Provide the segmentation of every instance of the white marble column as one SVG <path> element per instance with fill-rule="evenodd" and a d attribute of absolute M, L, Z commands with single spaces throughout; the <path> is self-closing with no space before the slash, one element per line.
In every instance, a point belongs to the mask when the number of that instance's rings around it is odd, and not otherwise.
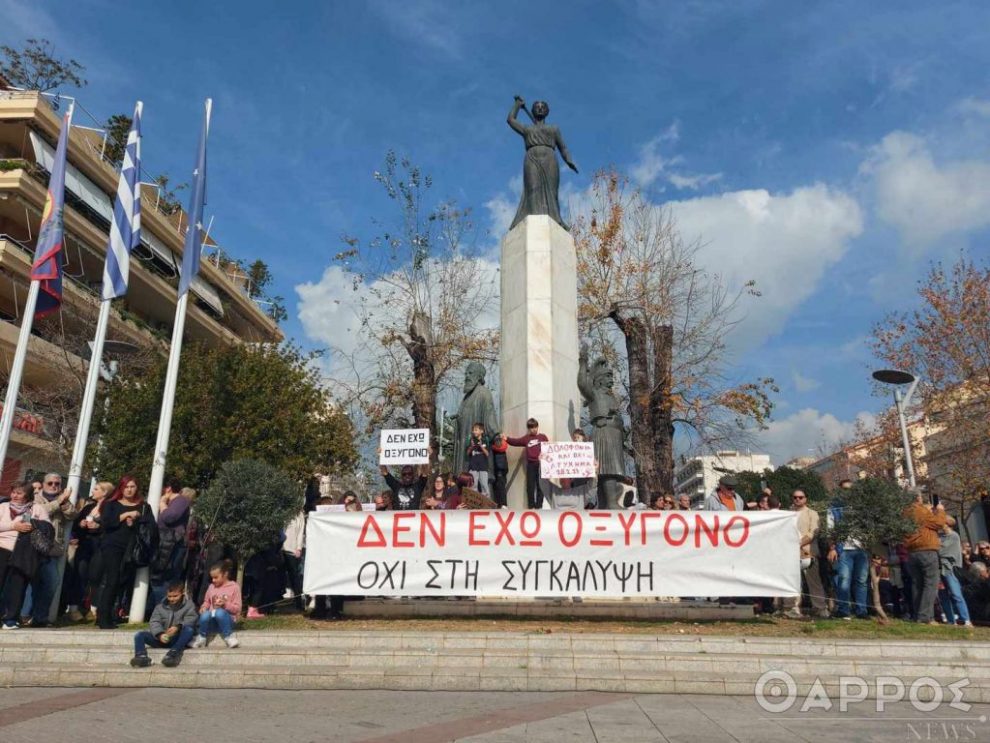
<path fill-rule="evenodd" d="M 532 416 L 540 422 L 540 431 L 552 441 L 567 441 L 580 419 L 581 403 L 577 386 L 578 357 L 577 290 L 575 246 L 571 235 L 547 216 L 529 216 L 508 233 L 501 243 L 501 331 L 500 376 L 502 430 L 509 436 L 526 435 L 526 420 Z M 525 457 L 523 448 L 509 447 L 508 506 L 520 510 L 526 507 L 525 486 Z"/>

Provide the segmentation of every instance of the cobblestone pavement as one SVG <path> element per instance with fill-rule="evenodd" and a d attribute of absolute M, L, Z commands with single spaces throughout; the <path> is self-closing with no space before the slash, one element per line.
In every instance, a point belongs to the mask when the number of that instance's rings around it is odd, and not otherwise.
<path fill-rule="evenodd" d="M 667 741 L 790 743 L 797 741 L 983 741 L 990 740 L 990 705 L 975 705 L 965 712 L 944 706 L 933 712 L 920 712 L 906 702 L 891 704 L 880 714 L 872 700 L 856 704 L 844 713 L 837 708 L 799 713 L 799 703 L 786 714 L 769 714 L 748 697 L 615 694 L 595 692 L 458 692 L 314 691 L 12 688 L 0 691 L 0 742 L 11 743 L 71 740 L 75 743 L 114 741 L 202 740 L 212 743 L 265 741 L 319 741 L 379 743 L 419 743 L 460 740 L 476 743 L 560 743 L 564 741 L 603 743 Z"/>

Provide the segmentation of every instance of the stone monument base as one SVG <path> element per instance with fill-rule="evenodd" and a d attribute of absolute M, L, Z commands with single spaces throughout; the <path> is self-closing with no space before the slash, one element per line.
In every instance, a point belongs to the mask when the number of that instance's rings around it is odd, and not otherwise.
<path fill-rule="evenodd" d="M 581 402 L 577 386 L 578 360 L 577 287 L 575 246 L 571 235 L 548 216 L 528 216 L 507 234 L 501 244 L 501 321 L 500 388 L 502 430 L 510 437 L 526 435 L 526 420 L 532 416 L 540 422 L 540 431 L 552 441 L 570 441 L 570 432 L 580 423 Z M 525 453 L 521 448 L 509 447 L 508 506 L 515 509 L 526 508 L 525 479 Z"/>

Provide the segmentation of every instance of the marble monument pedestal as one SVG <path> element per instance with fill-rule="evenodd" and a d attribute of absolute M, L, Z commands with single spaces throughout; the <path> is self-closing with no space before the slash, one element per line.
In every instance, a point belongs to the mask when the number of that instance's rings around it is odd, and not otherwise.
<path fill-rule="evenodd" d="M 502 431 L 510 437 L 526 435 L 526 420 L 532 416 L 540 422 L 540 431 L 552 441 L 567 441 L 580 420 L 581 400 L 577 387 L 578 359 L 577 288 L 575 247 L 571 235 L 548 216 L 528 216 L 507 234 L 501 244 L 501 320 L 500 387 Z M 508 506 L 514 509 L 526 509 L 525 480 L 525 451 L 519 447 L 509 447 Z"/>

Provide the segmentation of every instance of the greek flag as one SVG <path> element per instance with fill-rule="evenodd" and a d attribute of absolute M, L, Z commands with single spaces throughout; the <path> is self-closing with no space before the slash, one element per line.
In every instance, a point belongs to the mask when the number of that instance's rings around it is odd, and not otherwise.
<path fill-rule="evenodd" d="M 66 160 L 72 114 L 71 109 L 64 117 L 52 167 L 30 278 L 39 281 L 39 292 L 34 318 L 42 318 L 58 310 L 62 302 L 62 253 L 64 245 L 64 229 L 63 224 Z"/>
<path fill-rule="evenodd" d="M 130 252 L 140 244 L 141 218 L 140 193 L 140 152 L 142 103 L 138 101 L 127 140 L 117 192 L 106 255 L 102 288 L 103 300 L 110 300 L 125 295 L 128 286 Z"/>
<path fill-rule="evenodd" d="M 201 131 L 193 175 L 192 186 L 188 211 L 188 227 L 185 237 L 182 266 L 178 290 L 179 298 L 188 291 L 194 278 L 199 272 L 203 233 L 203 209 L 206 199 L 206 148 L 212 104 L 212 99 L 206 99 L 203 125 Z"/>

